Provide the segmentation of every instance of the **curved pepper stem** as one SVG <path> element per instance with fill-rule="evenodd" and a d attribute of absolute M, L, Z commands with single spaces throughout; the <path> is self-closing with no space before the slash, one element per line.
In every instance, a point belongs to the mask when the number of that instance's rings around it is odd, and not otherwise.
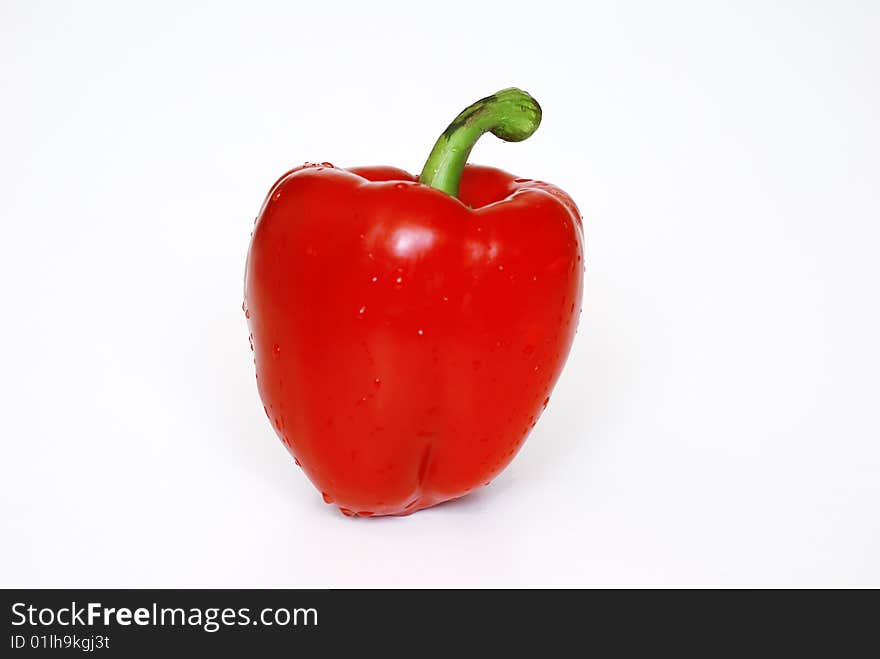
<path fill-rule="evenodd" d="M 526 92 L 515 88 L 509 88 L 477 101 L 460 113 L 437 140 L 420 175 L 419 182 L 457 197 L 465 164 L 474 145 L 484 133 L 491 132 L 504 141 L 515 142 L 524 140 L 533 134 L 541 122 L 542 112 L 539 103 Z"/>

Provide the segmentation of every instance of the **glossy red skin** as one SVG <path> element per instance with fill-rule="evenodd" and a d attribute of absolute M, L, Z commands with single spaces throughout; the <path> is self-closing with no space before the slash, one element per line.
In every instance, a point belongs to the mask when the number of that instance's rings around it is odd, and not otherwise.
<path fill-rule="evenodd" d="M 464 495 L 494 478 L 512 460 L 546 405 L 572 344 L 581 305 L 583 244 L 581 220 L 576 206 L 564 192 L 543 182 L 519 179 L 494 168 L 467 165 L 458 199 L 422 184 L 405 171 L 383 167 L 340 169 L 325 165 L 305 165 L 286 174 L 273 186 L 256 221 L 246 267 L 245 303 L 254 351 L 259 393 L 278 435 L 326 500 L 350 515 L 401 515 Z"/>

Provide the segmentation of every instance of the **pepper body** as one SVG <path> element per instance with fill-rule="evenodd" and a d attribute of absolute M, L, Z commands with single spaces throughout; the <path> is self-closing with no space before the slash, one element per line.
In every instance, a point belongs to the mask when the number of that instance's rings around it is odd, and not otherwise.
<path fill-rule="evenodd" d="M 464 495 L 494 478 L 514 457 L 547 404 L 572 343 L 581 306 L 583 261 L 581 216 L 569 196 L 549 184 L 514 177 L 494 168 L 465 165 L 457 198 L 426 185 L 402 170 L 383 167 L 340 169 L 326 164 L 301 166 L 285 175 L 271 189 L 256 222 L 246 266 L 245 300 L 260 394 L 267 414 L 280 438 L 328 503 L 333 501 L 346 515 L 402 515 Z"/>

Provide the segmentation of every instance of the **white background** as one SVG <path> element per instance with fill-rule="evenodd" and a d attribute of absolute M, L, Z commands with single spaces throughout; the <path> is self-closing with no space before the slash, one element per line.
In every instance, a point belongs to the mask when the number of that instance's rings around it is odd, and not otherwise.
<path fill-rule="evenodd" d="M 516 586 L 880 586 L 880 50 L 880 13 L 873 2 L 634 2 L 236 3 L 3 2 L 0 6 L 0 211 L 4 228 L 0 274 L 3 280 L 0 585 Z M 531 91 L 544 107 L 544 124 L 529 142 L 506 145 L 489 136 L 476 147 L 471 160 L 555 183 L 573 195 L 584 215 L 588 257 L 582 327 L 549 408 L 512 466 L 488 488 L 462 501 L 399 519 L 349 520 L 324 503 L 276 439 L 258 401 L 241 302 L 244 259 L 254 216 L 275 177 L 305 160 L 394 165 L 418 172 L 438 132 L 469 102 L 511 84 Z"/>

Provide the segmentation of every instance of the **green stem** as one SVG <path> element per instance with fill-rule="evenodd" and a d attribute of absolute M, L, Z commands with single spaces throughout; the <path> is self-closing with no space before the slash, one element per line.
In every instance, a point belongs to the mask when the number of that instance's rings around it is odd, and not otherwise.
<path fill-rule="evenodd" d="M 521 141 L 532 135 L 540 124 L 542 112 L 538 102 L 524 91 L 514 88 L 509 88 L 477 101 L 460 113 L 437 140 L 426 162 L 419 179 L 420 183 L 433 187 L 457 198 L 465 164 L 474 145 L 484 133 L 491 132 L 504 141 L 513 142 Z"/>

